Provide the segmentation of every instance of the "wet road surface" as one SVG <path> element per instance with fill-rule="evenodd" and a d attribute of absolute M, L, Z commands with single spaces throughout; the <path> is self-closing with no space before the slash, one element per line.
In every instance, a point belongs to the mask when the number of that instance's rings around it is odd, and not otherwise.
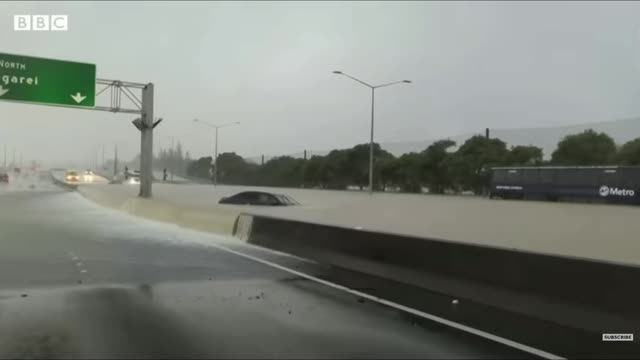
<path fill-rule="evenodd" d="M 497 343 L 435 323 L 418 321 L 409 314 L 371 301 L 365 301 L 351 294 L 251 259 L 252 257 L 285 263 L 288 268 L 304 269 L 307 264 L 302 260 L 248 246 L 233 240 L 139 219 L 97 206 L 75 193 L 61 190 L 48 184 L 45 177 L 34 176 L 14 180 L 12 192 L 8 187 L 0 188 L 0 358 L 176 358 L 468 358 L 523 358 L 531 355 Z M 35 187 L 19 187 L 19 181 L 35 183 Z"/>

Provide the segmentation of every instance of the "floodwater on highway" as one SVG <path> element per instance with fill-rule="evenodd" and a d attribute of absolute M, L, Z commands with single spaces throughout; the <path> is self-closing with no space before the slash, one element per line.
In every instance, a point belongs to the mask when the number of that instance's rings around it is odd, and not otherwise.
<path fill-rule="evenodd" d="M 289 273 L 223 250 L 220 246 L 227 246 L 241 252 L 243 246 L 224 238 L 139 219 L 93 204 L 76 193 L 62 190 L 50 184 L 42 174 L 25 174 L 0 191 L 0 358 L 208 358 L 213 357 L 256 358 L 467 358 L 524 357 L 521 352 L 438 325 L 430 324 L 416 325 L 407 314 L 372 302 L 363 302 L 350 294 L 309 280 L 296 278 Z M 296 268 L 301 262 L 288 258 L 289 265 Z M 255 255 L 262 251 L 246 248 Z M 264 256 L 276 256 L 265 251 Z"/>

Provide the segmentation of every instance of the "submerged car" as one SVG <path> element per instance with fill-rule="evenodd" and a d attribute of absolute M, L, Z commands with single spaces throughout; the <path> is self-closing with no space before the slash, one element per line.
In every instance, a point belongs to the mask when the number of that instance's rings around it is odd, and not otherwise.
<path fill-rule="evenodd" d="M 266 192 L 252 191 L 247 191 L 245 192 L 241 192 L 229 197 L 224 197 L 220 199 L 219 203 L 222 204 L 251 205 L 276 206 L 300 205 L 297 201 L 288 196 L 281 194 L 275 194 Z"/>
<path fill-rule="evenodd" d="M 9 183 L 9 175 L 6 173 L 0 173 L 0 183 Z"/>
<path fill-rule="evenodd" d="M 70 182 L 78 182 L 79 180 L 79 175 L 77 171 L 73 171 L 67 171 L 65 177 L 65 181 Z"/>

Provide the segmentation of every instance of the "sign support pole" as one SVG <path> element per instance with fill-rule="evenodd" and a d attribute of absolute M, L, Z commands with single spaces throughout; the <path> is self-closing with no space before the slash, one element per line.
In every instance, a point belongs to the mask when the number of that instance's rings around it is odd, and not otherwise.
<path fill-rule="evenodd" d="M 142 123 L 140 129 L 141 135 L 140 170 L 140 188 L 139 197 L 146 198 L 150 198 L 152 195 L 152 168 L 153 146 L 153 126 L 154 128 L 153 108 L 154 84 L 150 83 L 142 89 Z"/>

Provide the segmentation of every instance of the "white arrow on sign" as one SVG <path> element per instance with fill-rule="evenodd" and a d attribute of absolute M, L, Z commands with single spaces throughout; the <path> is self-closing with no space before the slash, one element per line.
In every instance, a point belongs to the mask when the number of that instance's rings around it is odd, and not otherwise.
<path fill-rule="evenodd" d="M 79 92 L 74 95 L 70 95 L 73 99 L 75 101 L 78 103 L 81 103 L 86 97 L 87 96 L 82 96 Z"/>
<path fill-rule="evenodd" d="M 2 96 L 8 92 L 9 92 L 9 89 L 4 89 L 0 84 L 0 96 Z"/>

